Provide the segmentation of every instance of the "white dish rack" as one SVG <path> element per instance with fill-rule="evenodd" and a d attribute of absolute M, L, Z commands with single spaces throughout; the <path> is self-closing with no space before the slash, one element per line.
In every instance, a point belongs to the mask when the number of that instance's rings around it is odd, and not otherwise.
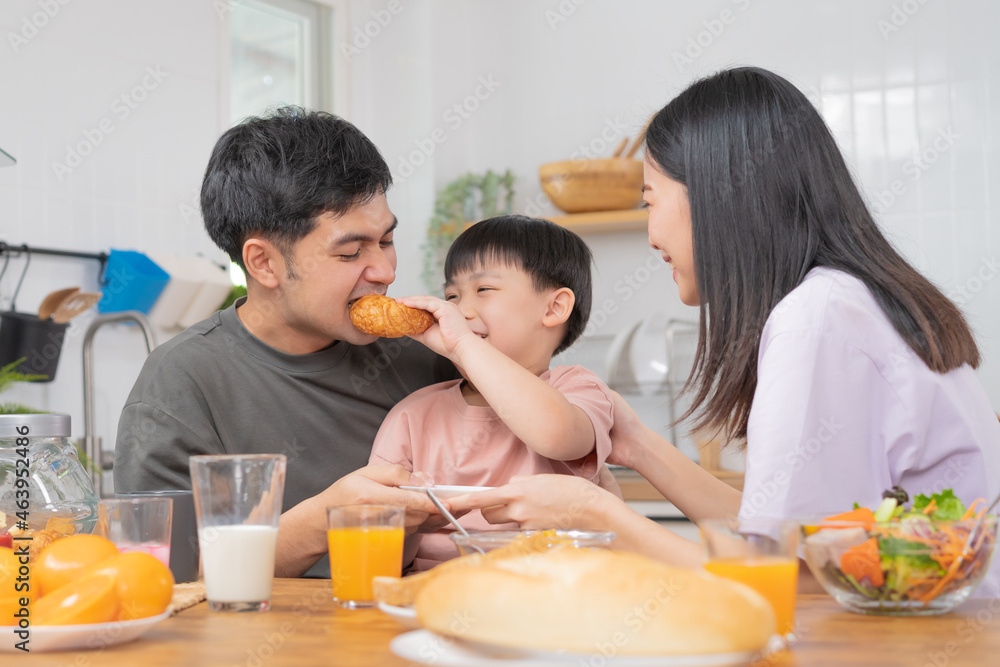
<path fill-rule="evenodd" d="M 697 445 L 689 439 L 684 423 L 674 424 L 690 403 L 680 394 L 692 367 L 697 344 L 698 323 L 667 318 L 663 313 L 630 324 L 616 334 L 605 334 L 583 337 L 553 360 L 553 365 L 581 365 L 594 372 L 613 389 L 619 392 L 637 413 L 644 423 L 661 434 L 694 460 L 698 460 Z"/>

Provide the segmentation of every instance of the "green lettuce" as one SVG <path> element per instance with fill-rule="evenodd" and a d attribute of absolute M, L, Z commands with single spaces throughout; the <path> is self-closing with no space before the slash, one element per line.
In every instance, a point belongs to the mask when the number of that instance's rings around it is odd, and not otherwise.
<path fill-rule="evenodd" d="M 964 504 L 956 497 L 951 489 L 946 489 L 940 493 L 929 496 L 920 494 L 915 497 L 911 511 L 920 512 L 930 504 L 931 500 L 935 500 L 936 508 L 930 515 L 933 520 L 959 520 L 966 511 Z"/>

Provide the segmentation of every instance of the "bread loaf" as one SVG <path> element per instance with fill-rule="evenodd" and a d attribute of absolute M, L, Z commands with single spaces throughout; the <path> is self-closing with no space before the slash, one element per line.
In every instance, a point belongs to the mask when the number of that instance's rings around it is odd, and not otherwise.
<path fill-rule="evenodd" d="M 405 306 L 386 296 L 373 294 L 361 297 L 350 307 L 350 318 L 355 327 L 366 333 L 387 338 L 394 338 L 422 333 L 434 323 L 434 317 L 427 311 Z"/>
<path fill-rule="evenodd" d="M 451 569 L 477 566 L 484 561 L 491 561 L 545 551 L 565 542 L 554 529 L 516 537 L 511 543 L 483 554 L 471 554 L 446 561 L 429 570 L 400 578 L 380 576 L 373 577 L 373 596 L 376 601 L 395 606 L 412 606 L 420 590 L 431 581 Z"/>
<path fill-rule="evenodd" d="M 760 595 L 746 586 L 700 571 L 676 568 L 635 554 L 594 549 L 557 548 L 548 552 L 481 563 L 478 567 L 453 568 L 427 583 L 417 594 L 415 606 L 420 624 L 439 634 L 508 648 L 608 655 L 678 655 L 761 651 L 775 630 L 775 616 L 770 604 Z"/>

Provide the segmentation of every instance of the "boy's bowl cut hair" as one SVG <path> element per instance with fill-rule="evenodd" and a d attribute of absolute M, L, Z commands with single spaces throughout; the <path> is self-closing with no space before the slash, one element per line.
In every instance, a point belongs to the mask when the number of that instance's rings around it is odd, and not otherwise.
<path fill-rule="evenodd" d="M 536 291 L 566 287 L 572 290 L 575 296 L 574 308 L 567 321 L 566 333 L 553 354 L 558 354 L 572 345 L 582 333 L 589 319 L 592 299 L 591 265 L 593 257 L 588 246 L 578 235 L 549 221 L 520 215 L 506 215 L 488 219 L 473 225 L 457 238 L 447 253 L 444 270 L 446 283 L 450 283 L 459 274 L 473 271 L 487 264 L 496 263 L 516 267 L 526 272 L 531 278 Z"/>
<path fill-rule="evenodd" d="M 214 242 L 243 270 L 242 246 L 249 237 L 259 235 L 273 242 L 289 262 L 292 245 L 315 229 L 317 216 L 326 213 L 340 215 L 385 193 L 392 183 L 390 170 L 375 145 L 351 123 L 332 114 L 285 105 L 261 117 L 251 117 L 226 131 L 214 146 L 204 178 L 201 193 L 201 210 L 207 232 Z"/>

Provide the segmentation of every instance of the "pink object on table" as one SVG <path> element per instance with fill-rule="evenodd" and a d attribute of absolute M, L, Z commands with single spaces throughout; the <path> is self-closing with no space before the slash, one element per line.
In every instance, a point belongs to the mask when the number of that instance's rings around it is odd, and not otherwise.
<path fill-rule="evenodd" d="M 141 544 L 127 543 L 117 544 L 120 553 L 141 552 L 150 554 L 156 558 L 165 565 L 169 567 L 170 544 L 165 544 L 145 543 Z"/>

